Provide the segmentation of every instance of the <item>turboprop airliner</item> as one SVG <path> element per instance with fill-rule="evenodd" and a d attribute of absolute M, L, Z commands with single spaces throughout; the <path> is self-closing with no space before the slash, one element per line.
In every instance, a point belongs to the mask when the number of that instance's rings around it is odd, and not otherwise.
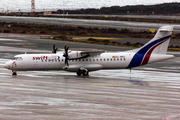
<path fill-rule="evenodd" d="M 62 70 L 72 72 L 76 72 L 78 76 L 88 76 L 90 71 L 104 70 L 111 69 L 131 69 L 131 68 L 140 66 L 172 58 L 175 56 L 171 55 L 167 55 L 166 53 L 169 43 L 173 29 L 173 26 L 164 26 L 160 27 L 153 39 L 152 39 L 142 47 L 133 50 L 123 51 L 124 52 L 109 53 L 105 51 L 100 50 L 92 51 L 70 51 L 66 44 L 64 47 L 64 51 L 62 52 L 56 52 L 55 45 L 53 47 L 53 53 L 49 54 L 22 54 L 14 56 L 14 58 L 6 63 L 5 63 L 4 67 L 10 70 L 12 70 L 12 75 L 17 75 L 17 71 L 39 71 L 58 70 Z"/>

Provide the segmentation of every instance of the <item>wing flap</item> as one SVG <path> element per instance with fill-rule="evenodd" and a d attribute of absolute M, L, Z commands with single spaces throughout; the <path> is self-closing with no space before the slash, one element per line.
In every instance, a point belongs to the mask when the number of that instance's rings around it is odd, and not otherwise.
<path fill-rule="evenodd" d="M 100 55 L 106 51 L 100 50 L 96 50 L 98 51 L 81 51 L 80 55 L 81 54 L 83 56 L 89 55 L 90 57 L 94 57 Z"/>

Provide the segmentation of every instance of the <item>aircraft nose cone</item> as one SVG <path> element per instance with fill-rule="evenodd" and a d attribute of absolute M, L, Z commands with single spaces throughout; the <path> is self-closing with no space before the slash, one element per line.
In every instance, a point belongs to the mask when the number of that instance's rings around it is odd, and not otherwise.
<path fill-rule="evenodd" d="M 9 62 L 7 62 L 4 64 L 4 68 L 10 69 L 10 65 Z"/>

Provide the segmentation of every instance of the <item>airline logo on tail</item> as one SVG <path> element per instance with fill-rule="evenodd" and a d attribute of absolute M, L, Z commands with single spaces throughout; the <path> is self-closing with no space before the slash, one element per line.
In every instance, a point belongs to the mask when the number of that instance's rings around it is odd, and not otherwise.
<path fill-rule="evenodd" d="M 147 64 L 153 51 L 156 47 L 160 45 L 166 41 L 170 39 L 171 35 L 164 37 L 156 40 L 150 43 L 141 49 L 135 54 L 128 67 L 126 68 L 130 68 L 138 66 Z"/>

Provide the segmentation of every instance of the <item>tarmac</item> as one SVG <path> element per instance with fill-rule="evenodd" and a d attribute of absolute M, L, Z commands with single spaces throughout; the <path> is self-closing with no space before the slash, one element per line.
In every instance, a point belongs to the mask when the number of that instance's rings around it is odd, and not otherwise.
<path fill-rule="evenodd" d="M 102 120 L 174 120 L 180 120 L 180 92 L 179 94 L 180 86 L 180 65 L 180 52 L 168 51 L 168 54 L 176 55 L 174 59 L 167 60 L 132 69 L 131 72 L 127 69 L 117 70 L 103 70 L 91 72 L 89 77 L 78 77 L 75 73 L 71 73 L 63 71 L 36 71 L 18 72 L 16 76 L 12 76 L 10 70 L 3 68 L 3 64 L 13 57 L 14 55 L 27 52 L 28 53 L 47 53 L 51 52 L 53 43 L 56 42 L 56 46 L 63 49 L 63 47 L 66 41 L 43 40 L 39 39 L 41 35 L 10 34 L 0 34 L 0 91 L 0 120 L 21 120 L 19 119 L 27 120 L 64 120 L 68 119 L 73 120 L 85 120 L 89 119 Z M 92 50 L 99 49 L 111 51 L 124 51 L 132 48 L 110 46 L 90 44 L 81 43 L 67 42 L 71 49 L 76 50 L 78 49 L 83 50 Z"/>

